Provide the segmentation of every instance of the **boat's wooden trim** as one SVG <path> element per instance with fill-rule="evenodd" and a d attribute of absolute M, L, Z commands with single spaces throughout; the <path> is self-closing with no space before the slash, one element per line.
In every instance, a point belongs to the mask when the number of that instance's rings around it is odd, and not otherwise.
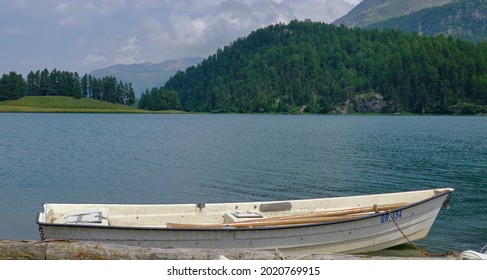
<path fill-rule="evenodd" d="M 172 223 L 166 223 L 167 227 L 172 228 L 188 229 L 195 228 L 249 228 L 271 226 L 280 226 L 317 223 L 330 222 L 342 220 L 348 220 L 378 213 L 382 211 L 386 211 L 396 209 L 407 205 L 407 203 L 392 203 L 394 204 L 377 205 L 366 207 L 362 207 L 339 210 L 324 212 L 319 212 L 303 214 L 284 216 L 269 218 L 261 218 L 253 220 L 242 221 L 222 224 L 194 224 Z"/>
<path fill-rule="evenodd" d="M 382 211 L 385 211 L 399 208 L 407 205 L 407 203 L 404 202 L 400 203 L 394 203 L 390 204 L 376 205 L 365 207 L 361 207 L 330 211 L 322 212 L 315 212 L 304 214 L 300 214 L 285 216 L 273 217 L 261 219 L 258 221 L 266 221 L 281 220 L 296 219 L 307 218 L 312 217 L 310 218 L 324 217 L 343 216 L 347 215 L 367 213 L 367 212 L 378 213 Z M 243 221 L 238 223 L 244 223 Z"/>
<path fill-rule="evenodd" d="M 286 220 L 260 221 L 260 220 L 248 222 L 239 222 L 223 224 L 188 224 L 168 223 L 166 224 L 168 228 L 181 229 L 194 229 L 198 228 L 202 229 L 219 228 L 223 229 L 228 228 L 247 228 L 268 227 L 279 226 L 300 225 L 320 223 L 337 221 L 342 220 L 348 220 L 361 217 L 361 216 L 365 216 L 368 214 L 364 214 L 360 216 L 354 215 L 349 215 L 326 217 L 308 218 L 290 219 Z"/>

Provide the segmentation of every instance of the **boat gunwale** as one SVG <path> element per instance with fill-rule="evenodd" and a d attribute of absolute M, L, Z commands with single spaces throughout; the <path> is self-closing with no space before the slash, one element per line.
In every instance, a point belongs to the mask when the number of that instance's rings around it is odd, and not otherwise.
<path fill-rule="evenodd" d="M 364 216 L 350 219 L 327 222 L 323 222 L 304 224 L 287 225 L 277 226 L 266 226 L 249 228 L 245 227 L 240 228 L 234 227 L 227 227 L 223 226 L 220 228 L 181 228 L 159 227 L 115 226 L 111 226 L 92 224 L 61 224 L 44 222 L 40 222 L 40 215 L 44 212 L 38 212 L 36 223 L 41 227 L 43 226 L 56 227 L 83 228 L 88 228 L 108 230 L 108 229 L 119 230 L 131 230 L 140 231 L 138 230 L 146 231 L 150 230 L 155 231 L 208 231 L 212 232 L 219 231 L 250 231 L 273 230 L 283 230 L 300 228 L 317 227 L 327 225 L 347 223 L 374 218 L 382 215 L 385 213 L 374 213 Z M 446 195 L 450 197 L 454 189 L 452 188 L 433 189 L 442 191 L 429 197 L 412 203 L 410 203 L 396 209 L 387 211 L 390 212 L 411 208 Z M 149 205 L 159 205 L 157 204 L 146 204 Z M 42 204 L 46 205 L 47 203 Z"/>

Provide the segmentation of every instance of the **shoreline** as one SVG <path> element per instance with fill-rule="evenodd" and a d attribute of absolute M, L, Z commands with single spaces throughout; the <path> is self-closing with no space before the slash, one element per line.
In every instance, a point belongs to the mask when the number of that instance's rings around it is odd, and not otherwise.
<path fill-rule="evenodd" d="M 351 112 L 343 114 L 331 113 L 320 113 L 298 112 L 294 113 L 284 112 L 257 112 L 249 113 L 227 112 L 190 112 L 178 110 L 168 110 L 152 111 L 139 109 L 134 107 L 86 98 L 75 99 L 71 97 L 61 96 L 25 96 L 17 100 L 6 100 L 0 102 L 0 113 L 84 113 L 107 114 L 218 114 L 233 115 L 237 114 L 256 115 L 312 115 L 335 116 L 428 116 L 487 116 L 487 114 L 460 114 L 456 113 L 448 114 L 420 114 L 408 112 L 385 113 L 363 112 Z"/>
<path fill-rule="evenodd" d="M 428 117 L 486 117 L 487 114 L 477 114 L 473 115 L 459 114 L 452 114 L 448 115 L 444 114 L 415 114 L 411 113 L 393 114 L 367 113 L 339 114 L 320 114 L 308 113 L 300 114 L 278 113 L 222 113 L 200 112 L 190 112 L 173 110 L 159 111 L 150 111 L 137 109 L 131 110 L 118 110 L 82 109 L 73 109 L 51 108 L 20 108 L 12 106 L 4 106 L 0 105 L 0 113 L 42 113 L 65 114 L 139 114 L 143 115 L 150 114 L 200 114 L 223 115 L 271 115 L 294 116 L 368 116 L 372 117 L 377 116 L 402 117 L 411 117 L 411 116 Z"/>
<path fill-rule="evenodd" d="M 50 240 L 45 241 L 25 240 L 0 240 L 0 260 L 430 260 L 434 259 L 439 260 L 460 260 L 461 258 L 457 256 L 435 257 L 404 257 L 336 254 L 322 253 L 300 254 L 281 252 L 279 250 L 269 251 L 260 251 L 241 249 L 177 249 L 145 248 L 134 246 L 88 241 Z"/>

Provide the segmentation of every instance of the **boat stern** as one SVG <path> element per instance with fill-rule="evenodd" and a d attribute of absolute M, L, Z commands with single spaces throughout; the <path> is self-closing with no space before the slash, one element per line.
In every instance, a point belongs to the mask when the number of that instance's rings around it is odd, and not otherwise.
<path fill-rule="evenodd" d="M 48 204 L 42 204 L 42 206 L 43 210 L 40 212 L 38 212 L 36 223 L 40 225 L 42 224 L 49 223 L 50 220 L 49 217 L 52 211 L 49 211 L 47 205 Z"/>

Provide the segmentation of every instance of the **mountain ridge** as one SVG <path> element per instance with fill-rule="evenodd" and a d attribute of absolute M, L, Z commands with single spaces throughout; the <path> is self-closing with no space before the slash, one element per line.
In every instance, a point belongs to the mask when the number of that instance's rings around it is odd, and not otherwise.
<path fill-rule="evenodd" d="M 333 22 L 333 24 L 338 25 L 343 24 L 349 27 L 363 27 L 378 22 L 401 16 L 407 15 L 426 8 L 439 6 L 453 2 L 455 0 L 363 0 L 348 13 L 342 17 Z"/>
<path fill-rule="evenodd" d="M 478 42 L 487 41 L 487 1 L 481 0 L 464 0 L 450 3 L 442 6 L 429 8 L 404 16 L 391 19 L 369 25 L 365 28 L 377 28 L 381 30 L 386 29 L 399 29 L 409 33 L 417 32 L 421 35 L 432 36 L 442 35 L 457 37 L 477 43 Z"/>
<path fill-rule="evenodd" d="M 150 89 L 154 87 L 161 87 L 168 79 L 179 71 L 191 66 L 196 65 L 201 62 L 204 58 L 196 57 L 186 57 L 188 58 L 174 59 L 169 59 L 159 63 L 148 62 L 132 64 L 118 64 L 94 70 L 89 74 L 95 77 L 99 77 L 112 76 L 126 83 L 131 83 L 138 98 L 146 89 Z"/>

